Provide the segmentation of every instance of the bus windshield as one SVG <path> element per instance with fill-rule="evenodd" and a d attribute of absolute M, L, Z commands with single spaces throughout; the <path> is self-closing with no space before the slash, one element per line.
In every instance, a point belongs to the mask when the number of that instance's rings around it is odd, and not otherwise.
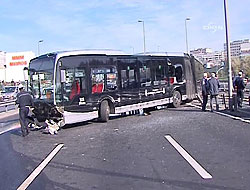
<path fill-rule="evenodd" d="M 29 69 L 30 79 L 30 88 L 33 94 L 36 99 L 45 99 L 52 100 L 53 98 L 53 76 L 54 70 L 55 56 L 51 56 L 45 55 L 47 56 L 41 56 L 37 58 L 32 60 L 30 63 Z"/>

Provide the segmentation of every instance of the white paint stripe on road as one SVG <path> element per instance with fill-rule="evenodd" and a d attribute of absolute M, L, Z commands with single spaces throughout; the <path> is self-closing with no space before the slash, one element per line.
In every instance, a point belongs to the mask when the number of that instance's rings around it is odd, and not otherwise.
<path fill-rule="evenodd" d="M 2 131 L 0 131 L 0 135 L 4 134 L 5 133 L 14 129 L 20 128 L 20 127 L 19 123 L 15 123 L 14 125 L 10 125 L 9 128 Z"/>
<path fill-rule="evenodd" d="M 33 181 L 41 172 L 53 158 L 60 150 L 64 145 L 65 144 L 58 144 L 54 149 L 47 157 L 29 176 L 18 188 L 17 190 L 25 190 Z"/>
<path fill-rule="evenodd" d="M 189 154 L 188 153 L 185 149 L 180 146 L 170 135 L 166 135 L 165 137 L 169 142 L 181 155 L 194 169 L 203 179 L 211 179 L 212 177 L 196 160 Z"/>
<path fill-rule="evenodd" d="M 233 119 L 243 121 L 243 122 L 250 123 L 250 120 L 247 120 L 240 117 L 230 115 L 225 113 L 217 112 L 216 111 L 217 114 L 225 116 Z"/>

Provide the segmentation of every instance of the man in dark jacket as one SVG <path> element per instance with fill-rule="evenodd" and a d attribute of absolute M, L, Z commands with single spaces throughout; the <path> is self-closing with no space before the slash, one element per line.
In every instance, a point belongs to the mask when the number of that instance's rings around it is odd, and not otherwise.
<path fill-rule="evenodd" d="M 203 99 L 202 106 L 202 111 L 206 111 L 206 107 L 208 99 L 209 89 L 209 85 L 207 77 L 207 73 L 204 73 L 204 75 L 202 81 L 201 88 L 202 86 L 202 95 Z"/>
<path fill-rule="evenodd" d="M 20 84 L 19 87 L 20 92 L 17 95 L 16 105 L 17 103 L 19 106 L 19 118 L 21 126 L 21 129 L 23 137 L 27 136 L 29 132 L 28 127 L 28 118 L 29 108 L 30 106 L 34 106 L 33 99 L 33 98 L 29 92 L 24 91 L 23 85 Z"/>
<path fill-rule="evenodd" d="M 244 94 L 245 84 L 243 80 L 243 73 L 240 71 L 234 82 L 234 84 L 233 84 L 235 89 L 237 90 L 237 102 L 239 107 L 242 107 L 243 97 L 244 99 Z"/>
<path fill-rule="evenodd" d="M 212 72 L 211 77 L 208 82 L 209 83 L 209 87 L 210 101 L 211 112 L 213 112 L 213 99 L 215 99 L 216 105 L 216 111 L 220 110 L 219 109 L 219 105 L 218 102 L 217 97 L 219 93 L 219 89 L 220 85 L 218 79 L 216 77 L 215 73 L 213 73 Z"/>

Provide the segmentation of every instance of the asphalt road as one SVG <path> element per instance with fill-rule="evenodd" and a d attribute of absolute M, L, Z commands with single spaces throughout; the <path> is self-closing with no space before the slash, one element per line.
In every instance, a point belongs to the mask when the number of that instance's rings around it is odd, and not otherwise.
<path fill-rule="evenodd" d="M 57 154 L 27 189 L 46 190 L 56 189 L 63 190 L 67 189 L 78 190 L 82 189 L 87 190 L 91 189 L 110 190 L 145 190 L 149 189 L 160 190 L 164 189 L 185 190 L 237 190 L 250 189 L 250 124 L 210 112 L 201 112 L 199 109 L 187 106 L 176 109 L 170 108 L 154 111 L 149 116 L 140 116 L 136 115 L 125 117 L 115 117 L 107 123 L 90 122 L 68 127 L 59 131 L 58 135 L 50 135 L 44 134 L 40 131 L 32 131 L 30 135 L 24 138 L 21 135 L 19 129 L 0 135 L 0 150 L 1 154 L 0 165 L 0 189 L 17 189 L 23 182 L 59 143 L 65 144 Z M 180 145 L 198 162 L 203 169 L 211 175 L 212 179 L 204 179 L 181 155 L 164 136 L 169 135 Z"/>

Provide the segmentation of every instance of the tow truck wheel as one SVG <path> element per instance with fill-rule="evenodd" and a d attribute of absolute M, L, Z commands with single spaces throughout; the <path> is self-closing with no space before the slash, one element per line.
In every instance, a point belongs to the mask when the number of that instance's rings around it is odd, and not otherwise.
<path fill-rule="evenodd" d="M 177 108 L 178 107 L 181 105 L 181 95 L 179 91 L 174 91 L 173 94 L 173 107 Z"/>
<path fill-rule="evenodd" d="M 100 113 L 99 117 L 100 121 L 105 122 L 107 122 L 109 120 L 110 108 L 107 100 L 106 100 L 102 101 L 102 102 L 100 106 L 99 115 Z"/>

